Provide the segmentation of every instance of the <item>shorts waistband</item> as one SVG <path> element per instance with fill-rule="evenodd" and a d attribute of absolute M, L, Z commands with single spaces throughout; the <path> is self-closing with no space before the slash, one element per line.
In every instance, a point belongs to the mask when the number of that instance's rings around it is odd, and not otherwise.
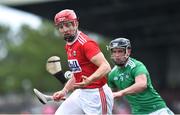
<path fill-rule="evenodd" d="M 86 88 L 82 89 L 84 88 L 81 89 L 79 90 L 91 92 L 92 91 L 99 91 L 100 88 L 90 88 L 91 89 Z M 104 88 L 108 87 L 107 83 L 101 87 L 101 88 L 105 89 Z"/>

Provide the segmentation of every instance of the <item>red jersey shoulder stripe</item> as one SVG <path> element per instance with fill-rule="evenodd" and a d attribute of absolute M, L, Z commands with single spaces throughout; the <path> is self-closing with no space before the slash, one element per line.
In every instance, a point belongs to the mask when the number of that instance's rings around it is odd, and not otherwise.
<path fill-rule="evenodd" d="M 78 40 L 82 45 L 88 41 L 85 39 L 85 37 L 84 39 L 82 35 L 79 35 Z"/>

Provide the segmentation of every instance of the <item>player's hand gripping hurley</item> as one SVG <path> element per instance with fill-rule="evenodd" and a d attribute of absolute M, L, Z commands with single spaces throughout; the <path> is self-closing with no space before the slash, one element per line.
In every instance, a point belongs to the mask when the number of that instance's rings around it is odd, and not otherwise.
<path fill-rule="evenodd" d="M 42 104 L 45 104 L 49 102 L 53 102 L 54 101 L 53 96 L 48 95 L 44 94 L 36 89 L 33 89 L 34 92 L 37 97 Z M 61 97 L 61 100 L 65 100 L 66 98 L 67 97 L 63 97 L 62 99 Z"/>

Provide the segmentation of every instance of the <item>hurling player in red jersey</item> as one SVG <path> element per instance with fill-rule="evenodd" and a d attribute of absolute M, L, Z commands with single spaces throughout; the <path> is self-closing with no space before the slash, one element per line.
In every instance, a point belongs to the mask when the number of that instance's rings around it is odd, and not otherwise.
<path fill-rule="evenodd" d="M 71 95 L 65 100 L 57 110 L 55 114 L 58 115 L 81 114 L 85 114 L 89 115 L 94 114 L 112 114 L 113 100 L 113 96 L 111 91 L 107 84 L 107 80 L 106 75 L 110 72 L 111 68 L 109 64 L 100 50 L 98 44 L 82 32 L 78 30 L 79 23 L 76 15 L 74 11 L 69 9 L 66 9 L 59 12 L 55 15 L 54 21 L 57 28 L 59 32 L 63 37 L 66 42 L 65 48 L 67 55 L 69 68 L 73 73 L 73 78 L 69 79 L 62 90 L 58 91 L 53 94 L 53 100 L 57 101 L 61 100 L 69 91 L 73 91 Z"/>

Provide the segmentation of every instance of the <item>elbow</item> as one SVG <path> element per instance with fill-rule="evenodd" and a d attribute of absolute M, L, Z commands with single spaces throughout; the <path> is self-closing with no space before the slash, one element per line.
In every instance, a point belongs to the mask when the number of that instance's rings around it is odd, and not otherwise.
<path fill-rule="evenodd" d="M 141 86 L 141 90 L 144 91 L 147 87 L 147 83 L 142 83 Z"/>
<path fill-rule="evenodd" d="M 140 76 L 136 77 L 135 81 L 137 85 L 137 87 L 140 87 L 138 88 L 140 91 L 144 91 L 147 87 L 148 83 L 147 85 L 147 79 L 145 75 L 138 75 Z"/>
<path fill-rule="evenodd" d="M 105 73 L 108 74 L 111 70 L 111 68 L 109 64 L 108 63 L 104 65 L 106 66 L 104 67 L 105 69 Z"/>
<path fill-rule="evenodd" d="M 136 86 L 137 92 L 141 92 L 145 90 L 147 87 L 147 83 L 143 82 L 139 83 L 136 83 Z"/>
<path fill-rule="evenodd" d="M 146 89 L 147 87 L 147 80 L 144 80 L 146 81 L 142 83 L 143 89 Z"/>

